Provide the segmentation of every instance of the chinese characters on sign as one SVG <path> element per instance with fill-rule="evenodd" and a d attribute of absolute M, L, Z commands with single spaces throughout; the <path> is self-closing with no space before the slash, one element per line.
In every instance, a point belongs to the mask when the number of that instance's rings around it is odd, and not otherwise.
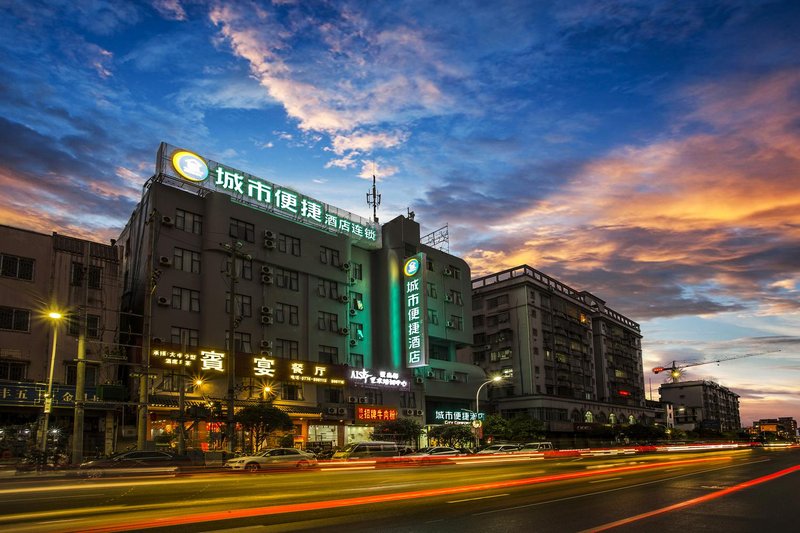
<path fill-rule="evenodd" d="M 391 421 L 397 420 L 397 409 L 380 407 L 364 407 L 360 406 L 356 408 L 356 421 L 376 422 Z"/>
<path fill-rule="evenodd" d="M 152 357 L 151 361 L 158 367 L 163 368 L 170 368 L 181 367 L 193 370 L 225 372 L 224 359 L 226 354 L 213 351 L 201 351 L 199 356 L 195 353 L 191 353 L 168 350 L 156 349 L 152 351 Z M 196 367 L 199 360 L 199 368 Z"/>
<path fill-rule="evenodd" d="M 45 405 L 47 393 L 47 385 L 43 383 L 9 383 L 0 386 L 0 405 L 36 406 L 40 407 Z M 73 407 L 75 399 L 75 385 L 54 384 L 50 401 L 51 407 Z M 87 401 L 99 401 L 95 389 L 86 387 L 85 393 Z"/>
<path fill-rule="evenodd" d="M 386 387 L 403 388 L 408 387 L 409 383 L 406 379 L 402 378 L 399 373 L 380 370 L 377 375 L 372 374 L 369 370 L 365 369 L 359 370 L 351 370 L 350 375 L 350 380 L 360 382 L 357 384 L 370 385 L 378 385 Z"/>
<path fill-rule="evenodd" d="M 406 367 L 411 368 L 428 366 L 427 343 L 427 298 L 425 269 L 426 261 L 426 256 L 423 252 L 409 258 L 404 262 L 403 271 L 403 276 L 405 303 L 405 319 L 404 323 L 406 347 Z"/>
<path fill-rule="evenodd" d="M 337 367 L 320 363 L 277 358 L 255 357 L 253 361 L 253 376 L 284 381 L 295 381 L 326 385 L 344 386 L 345 382 L 342 376 L 342 371 Z"/>
<path fill-rule="evenodd" d="M 474 421 L 478 420 L 482 421 L 485 417 L 485 413 L 477 413 L 473 411 L 454 411 L 436 410 L 434 413 L 433 423 L 438 424 L 469 424 Z"/>

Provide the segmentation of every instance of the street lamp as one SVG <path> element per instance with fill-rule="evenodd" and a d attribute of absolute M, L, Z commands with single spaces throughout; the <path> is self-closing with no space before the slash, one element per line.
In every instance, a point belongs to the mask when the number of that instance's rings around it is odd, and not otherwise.
<path fill-rule="evenodd" d="M 49 415 L 52 408 L 52 394 L 54 370 L 57 347 L 58 322 L 63 316 L 59 311 L 50 311 L 47 316 L 52 320 L 53 326 L 53 337 L 47 391 L 45 396 L 43 424 L 42 429 L 41 444 L 40 446 L 43 456 L 45 456 L 47 444 L 49 420 Z"/>
<path fill-rule="evenodd" d="M 476 392 L 476 403 L 475 407 L 476 417 L 479 417 L 479 398 L 480 392 L 483 387 L 491 383 L 495 383 L 501 381 L 504 377 L 497 375 L 486 381 L 481 384 L 478 388 Z M 475 428 L 476 446 L 476 450 L 477 452 L 480 445 L 479 429 L 478 427 Z"/>

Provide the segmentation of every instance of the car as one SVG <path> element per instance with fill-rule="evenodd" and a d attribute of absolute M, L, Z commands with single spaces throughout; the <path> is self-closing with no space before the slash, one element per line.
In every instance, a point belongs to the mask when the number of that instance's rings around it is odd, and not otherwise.
<path fill-rule="evenodd" d="M 515 444 L 495 444 L 487 447 L 477 452 L 478 455 L 501 454 L 505 454 L 517 452 L 520 450 L 520 446 Z"/>
<path fill-rule="evenodd" d="M 109 474 L 128 474 L 174 472 L 180 468 L 193 465 L 192 457 L 179 455 L 168 451 L 129 451 L 105 457 L 84 462 L 78 467 L 78 474 L 85 477 L 98 477 Z"/>
<path fill-rule="evenodd" d="M 554 445 L 550 442 L 531 442 L 522 445 L 519 451 L 524 452 L 539 452 L 550 451 L 554 450 Z"/>
<path fill-rule="evenodd" d="M 388 441 L 370 441 L 366 442 L 355 442 L 348 444 L 342 449 L 334 453 L 331 460 L 373 459 L 387 457 L 394 457 L 403 455 L 404 448 L 397 445 L 397 443 Z"/>
<path fill-rule="evenodd" d="M 443 446 L 436 446 L 420 449 L 419 451 L 409 454 L 408 457 L 424 457 L 447 456 L 453 456 L 464 455 L 464 452 L 456 448 Z"/>
<path fill-rule="evenodd" d="M 223 467 L 233 470 L 257 471 L 263 469 L 305 469 L 317 466 L 318 462 L 314 454 L 293 448 L 269 448 L 255 455 L 237 457 L 227 460 Z"/>

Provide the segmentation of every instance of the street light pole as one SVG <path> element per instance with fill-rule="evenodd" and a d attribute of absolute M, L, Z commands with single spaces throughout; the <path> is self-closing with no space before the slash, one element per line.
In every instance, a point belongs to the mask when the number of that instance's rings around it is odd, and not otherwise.
<path fill-rule="evenodd" d="M 489 385 L 487 384 L 498 382 L 502 380 L 502 376 L 494 376 L 494 377 L 482 383 L 478 388 L 476 392 L 476 398 L 475 409 L 476 417 L 479 417 L 479 398 L 480 392 L 484 386 Z M 475 427 L 476 450 L 477 452 L 480 445 L 479 429 L 481 428 Z"/>
<path fill-rule="evenodd" d="M 50 363 L 47 392 L 45 397 L 44 412 L 41 441 L 40 447 L 44 457 L 46 453 L 49 420 L 49 415 L 52 408 L 52 394 L 54 370 L 57 347 L 58 321 L 62 318 L 62 314 L 56 311 L 51 311 L 47 316 L 53 320 L 53 339 Z"/>

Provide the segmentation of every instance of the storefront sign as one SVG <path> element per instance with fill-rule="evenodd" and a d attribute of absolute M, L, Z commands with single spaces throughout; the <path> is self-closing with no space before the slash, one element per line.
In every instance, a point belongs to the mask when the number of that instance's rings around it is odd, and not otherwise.
<path fill-rule="evenodd" d="M 224 373 L 225 369 L 224 360 L 226 354 L 210 350 L 202 351 L 198 354 L 193 352 L 186 352 L 160 349 L 156 349 L 151 352 L 151 363 L 158 368 L 171 369 L 183 368 L 195 371 L 213 371 Z"/>
<path fill-rule="evenodd" d="M 485 413 L 476 413 L 472 411 L 460 411 L 435 410 L 432 424 L 470 424 L 474 421 L 483 421 L 485 418 Z"/>
<path fill-rule="evenodd" d="M 407 388 L 409 384 L 408 380 L 400 377 L 400 373 L 380 370 L 373 374 L 369 369 L 362 369 L 360 370 L 351 370 L 349 378 L 351 382 L 357 385 L 363 385 L 376 386 L 388 388 Z"/>
<path fill-rule="evenodd" d="M 371 422 L 380 422 L 397 420 L 397 409 L 391 408 L 358 406 L 356 409 L 356 421 Z"/>
<path fill-rule="evenodd" d="M 43 383 L 7 383 L 0 386 L 0 405 L 12 405 L 44 408 L 47 394 L 47 385 Z M 74 407 L 75 401 L 75 385 L 53 384 L 51 403 L 52 408 L 65 407 Z M 99 401 L 95 388 L 86 387 L 85 392 L 87 401 Z"/>
<path fill-rule="evenodd" d="M 403 268 L 403 276 L 405 303 L 405 325 L 406 367 L 411 368 L 423 367 L 428 365 L 427 343 L 427 309 L 426 270 L 426 257 L 425 253 L 420 253 L 405 260 Z"/>
<path fill-rule="evenodd" d="M 371 248 L 380 248 L 380 227 L 354 214 L 318 201 L 287 188 L 246 173 L 203 158 L 197 154 L 162 143 L 159 152 L 159 165 L 158 172 L 223 192 L 245 205 L 290 219 L 301 224 L 343 235 Z"/>
<path fill-rule="evenodd" d="M 302 361 L 262 356 L 253 358 L 253 377 L 270 379 L 281 381 L 300 382 L 332 386 L 344 386 L 345 382 L 343 374 L 343 367 L 338 365 L 330 365 L 314 362 Z"/>

